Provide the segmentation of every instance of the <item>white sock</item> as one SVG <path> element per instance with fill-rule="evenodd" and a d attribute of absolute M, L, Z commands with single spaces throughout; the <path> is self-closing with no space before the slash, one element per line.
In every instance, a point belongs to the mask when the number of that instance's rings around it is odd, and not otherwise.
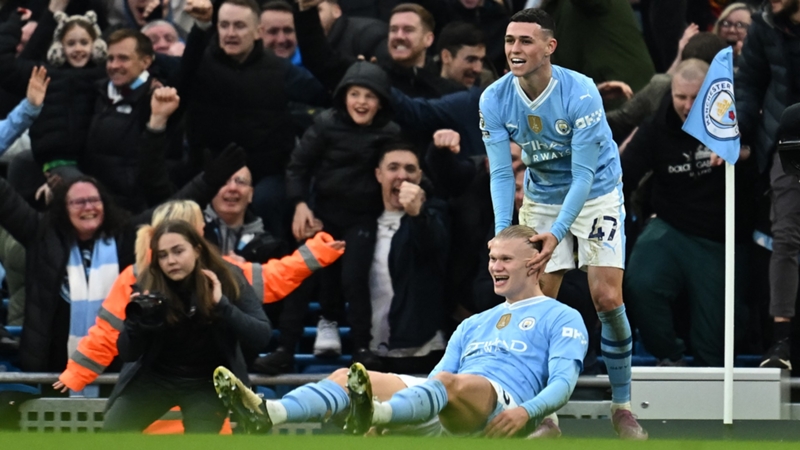
<path fill-rule="evenodd" d="M 554 412 L 544 418 L 550 418 L 554 423 L 557 427 L 559 424 L 559 420 L 557 414 Z"/>
<path fill-rule="evenodd" d="M 385 424 L 389 423 L 392 417 L 392 409 L 388 402 L 378 402 L 373 402 L 374 406 L 374 410 L 373 414 L 372 423 L 375 425 Z"/>
<path fill-rule="evenodd" d="M 625 403 L 612 403 L 611 408 L 611 410 L 612 414 L 618 410 L 618 409 L 622 409 L 630 411 L 631 409 L 631 405 L 630 401 Z"/>
<path fill-rule="evenodd" d="M 274 425 L 285 423 L 287 419 L 287 412 L 284 406 L 278 401 L 270 400 L 265 401 L 268 414 L 271 421 Z"/>

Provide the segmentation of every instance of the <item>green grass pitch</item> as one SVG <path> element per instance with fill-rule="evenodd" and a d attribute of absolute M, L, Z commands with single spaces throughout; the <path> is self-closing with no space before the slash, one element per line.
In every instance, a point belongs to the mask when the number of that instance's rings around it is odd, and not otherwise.
<path fill-rule="evenodd" d="M 369 438 L 324 435 L 318 436 L 148 436 L 129 434 L 66 434 L 44 433 L 0 433 L 0 450 L 36 450 L 43 449 L 66 450 L 90 450 L 94 449 L 113 450 L 190 450 L 203 449 L 226 450 L 288 450 L 292 449 L 307 450 L 521 450 L 541 449 L 556 450 L 705 450 L 800 449 L 799 442 L 730 441 L 654 440 L 646 442 L 624 442 L 614 439 L 578 439 L 562 438 L 557 440 L 535 441 L 518 439 L 494 440 L 479 438 L 448 438 L 392 437 Z"/>

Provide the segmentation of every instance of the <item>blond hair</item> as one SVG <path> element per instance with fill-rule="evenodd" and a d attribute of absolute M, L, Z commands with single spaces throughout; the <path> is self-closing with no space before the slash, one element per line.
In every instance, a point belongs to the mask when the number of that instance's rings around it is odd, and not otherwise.
<path fill-rule="evenodd" d="M 530 243 L 530 238 L 538 234 L 536 232 L 533 228 L 523 225 L 512 225 L 505 228 L 495 236 L 494 240 L 513 240 L 518 239 L 528 241 L 533 249 L 541 252 L 542 246 L 541 242 Z"/>
<path fill-rule="evenodd" d="M 714 24 L 712 30 L 712 34 L 719 35 L 721 24 L 722 21 L 727 20 L 731 13 L 737 10 L 745 10 L 752 14 L 754 9 L 747 4 L 743 2 L 736 2 L 729 5 L 722 11 L 717 20 Z"/>
<path fill-rule="evenodd" d="M 163 222 L 170 220 L 182 220 L 187 222 L 197 229 L 201 229 L 204 224 L 202 212 L 199 206 L 196 202 L 189 200 L 177 200 L 166 202 L 157 207 L 153 212 L 150 225 L 143 225 L 138 229 L 135 242 L 135 257 L 136 255 L 135 268 L 137 273 L 142 274 L 148 268 L 150 261 L 150 246 L 152 238 L 156 228 Z"/>

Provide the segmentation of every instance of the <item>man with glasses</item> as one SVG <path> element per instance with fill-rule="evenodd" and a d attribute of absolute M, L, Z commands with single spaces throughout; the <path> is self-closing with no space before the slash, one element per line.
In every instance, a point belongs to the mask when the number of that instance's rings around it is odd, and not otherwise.
<path fill-rule="evenodd" d="M 244 167 L 231 176 L 204 211 L 205 229 L 205 238 L 219 247 L 221 254 L 240 258 L 244 261 L 255 262 L 264 262 L 272 257 L 282 256 L 283 243 L 274 239 L 272 235 L 265 231 L 262 219 L 247 209 L 253 198 L 252 176 L 248 167 Z"/>

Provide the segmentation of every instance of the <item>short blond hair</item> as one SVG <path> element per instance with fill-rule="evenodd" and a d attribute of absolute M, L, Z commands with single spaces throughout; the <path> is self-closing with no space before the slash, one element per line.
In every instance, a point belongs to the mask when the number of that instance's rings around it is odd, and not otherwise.
<path fill-rule="evenodd" d="M 542 251 L 542 243 L 540 242 L 531 243 L 530 238 L 538 234 L 536 232 L 533 228 L 523 225 L 512 225 L 505 228 L 495 236 L 495 240 L 513 240 L 517 239 L 524 240 L 530 243 L 531 247 L 537 251 Z"/>

